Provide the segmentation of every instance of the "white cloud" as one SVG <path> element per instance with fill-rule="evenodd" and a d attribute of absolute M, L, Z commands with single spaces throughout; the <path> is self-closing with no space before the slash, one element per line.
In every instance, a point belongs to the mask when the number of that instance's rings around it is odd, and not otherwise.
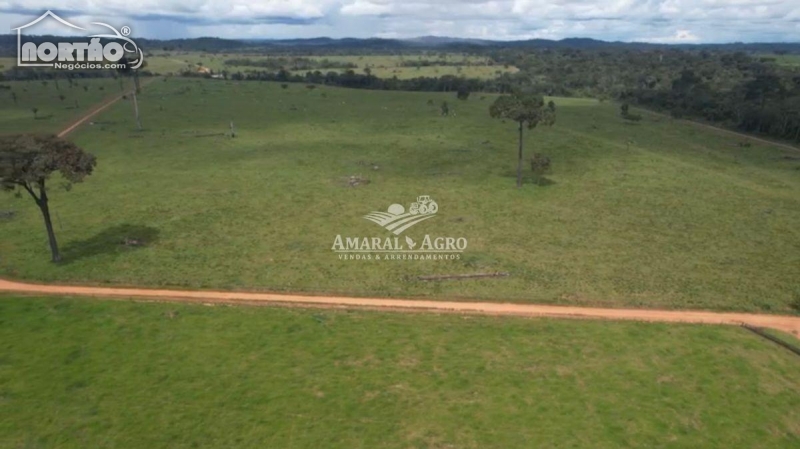
<path fill-rule="evenodd" d="M 392 10 L 392 5 L 387 2 L 381 2 L 365 0 L 358 0 L 353 3 L 343 5 L 340 12 L 345 15 L 361 16 L 376 15 L 381 15 L 390 13 Z"/>
<path fill-rule="evenodd" d="M 661 43 L 669 44 L 696 43 L 700 42 L 700 38 L 692 32 L 688 30 L 676 30 L 674 34 L 670 36 L 654 37 L 647 37 L 640 39 L 642 42 Z"/>

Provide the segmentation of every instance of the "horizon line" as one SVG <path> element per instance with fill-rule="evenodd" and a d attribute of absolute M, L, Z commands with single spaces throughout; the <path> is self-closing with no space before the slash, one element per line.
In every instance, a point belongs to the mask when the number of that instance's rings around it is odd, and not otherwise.
<path fill-rule="evenodd" d="M 379 36 L 363 37 L 333 37 L 324 35 L 312 37 L 240 37 L 236 38 L 207 35 L 206 36 L 160 38 L 156 37 L 138 36 L 134 38 L 156 41 L 194 40 L 205 39 L 215 39 L 240 42 L 267 41 L 275 42 L 327 40 L 335 41 L 354 40 L 358 41 L 377 40 L 400 42 L 411 42 L 429 40 L 451 40 L 443 44 L 468 44 L 478 42 L 497 44 L 517 43 L 539 41 L 543 42 L 588 41 L 611 44 L 637 44 L 659 46 L 691 46 L 714 45 L 756 45 L 771 44 L 800 45 L 800 39 L 796 41 L 709 41 L 675 42 L 662 42 L 642 40 L 611 40 L 582 36 L 571 36 L 558 39 L 542 38 L 497 39 L 428 35 L 408 37 L 383 37 Z M 30 34 L 20 33 L 24 36 L 33 37 L 66 37 L 73 38 L 76 36 L 51 34 Z M 0 37 L 7 36 L 15 37 L 16 33 L 1 33 Z"/>

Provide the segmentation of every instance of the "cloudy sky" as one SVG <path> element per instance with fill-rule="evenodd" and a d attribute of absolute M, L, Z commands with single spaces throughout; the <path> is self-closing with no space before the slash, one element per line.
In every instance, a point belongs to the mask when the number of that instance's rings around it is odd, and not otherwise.
<path fill-rule="evenodd" d="M 569 37 L 588 37 L 606 40 L 637 41 L 674 43 L 779 41 L 800 43 L 800 0 L 429 0 L 61 0 L 55 1 L 25 0 L 0 0 L 0 34 L 11 33 L 13 28 L 26 24 L 49 8 L 76 25 L 99 20 L 119 27 L 126 25 L 133 29 L 132 37 L 169 38 L 210 36 L 238 38 L 378 37 L 402 38 L 431 35 L 502 40 L 537 38 L 559 39 Z M 55 23 L 43 23 L 32 34 L 69 34 Z"/>

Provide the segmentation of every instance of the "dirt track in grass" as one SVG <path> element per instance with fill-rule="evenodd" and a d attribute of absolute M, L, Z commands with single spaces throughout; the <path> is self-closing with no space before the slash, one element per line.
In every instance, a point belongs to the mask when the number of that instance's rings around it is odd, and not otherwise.
<path fill-rule="evenodd" d="M 800 335 L 800 317 L 702 311 L 676 311 L 641 309 L 616 309 L 493 302 L 465 302 L 403 299 L 297 295 L 252 292 L 196 291 L 56 285 L 43 285 L 15 282 L 0 279 L 0 292 L 43 295 L 66 295 L 158 301 L 191 302 L 211 304 L 233 304 L 368 309 L 413 312 L 453 313 L 505 316 L 570 318 L 708 324 L 743 325 L 776 329 L 796 336 Z M 94 107 L 59 133 L 59 137 L 65 136 L 121 99 L 126 94 L 120 94 Z M 797 151 L 794 147 L 698 123 L 690 122 L 696 125 Z"/>
<path fill-rule="evenodd" d="M 738 313 L 728 313 L 704 311 L 677 311 L 638 309 L 615 309 L 507 303 L 467 302 L 379 298 L 299 295 L 230 291 L 194 291 L 61 285 L 43 285 L 0 280 L 0 292 L 42 295 L 65 295 L 157 301 L 190 302 L 210 304 L 235 304 L 366 309 L 414 312 L 453 313 L 506 316 L 572 318 L 708 324 L 747 325 L 774 329 L 800 336 L 800 317 Z"/>
<path fill-rule="evenodd" d="M 99 104 L 94 106 L 82 116 L 70 124 L 57 134 L 57 137 L 62 138 L 73 132 L 76 129 L 87 121 L 105 110 L 126 96 L 132 94 L 132 89 L 107 99 Z M 148 78 L 141 82 L 140 87 L 142 87 L 151 82 L 154 78 Z"/>

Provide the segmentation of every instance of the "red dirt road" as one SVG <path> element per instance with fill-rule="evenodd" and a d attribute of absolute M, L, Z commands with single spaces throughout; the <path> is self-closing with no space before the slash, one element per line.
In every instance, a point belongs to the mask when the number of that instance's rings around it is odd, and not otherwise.
<path fill-rule="evenodd" d="M 571 318 L 707 324 L 746 325 L 775 329 L 800 336 L 800 317 L 738 313 L 726 313 L 702 311 L 674 311 L 639 309 L 612 309 L 508 303 L 464 302 L 421 300 L 292 295 L 250 292 L 195 291 L 54 285 L 41 285 L 0 280 L 0 292 L 34 295 L 67 295 L 159 301 L 286 306 L 365 309 L 413 312 L 454 313 L 505 316 Z M 78 120 L 60 132 L 59 138 L 69 134 L 82 124 L 120 100 L 127 92 L 109 99 L 94 107 Z M 749 136 L 699 123 L 689 122 L 699 126 L 740 136 L 797 151 L 794 147 Z"/>
<path fill-rule="evenodd" d="M 473 314 L 484 315 L 624 320 L 659 322 L 746 325 L 770 328 L 800 336 L 800 317 L 738 313 L 725 313 L 701 311 L 673 311 L 638 309 L 611 309 L 507 303 L 465 302 L 421 300 L 292 295 L 250 292 L 196 291 L 56 285 L 41 285 L 0 280 L 0 292 L 45 295 L 68 295 L 160 301 L 263 305 L 366 309 L 395 311 Z"/>

